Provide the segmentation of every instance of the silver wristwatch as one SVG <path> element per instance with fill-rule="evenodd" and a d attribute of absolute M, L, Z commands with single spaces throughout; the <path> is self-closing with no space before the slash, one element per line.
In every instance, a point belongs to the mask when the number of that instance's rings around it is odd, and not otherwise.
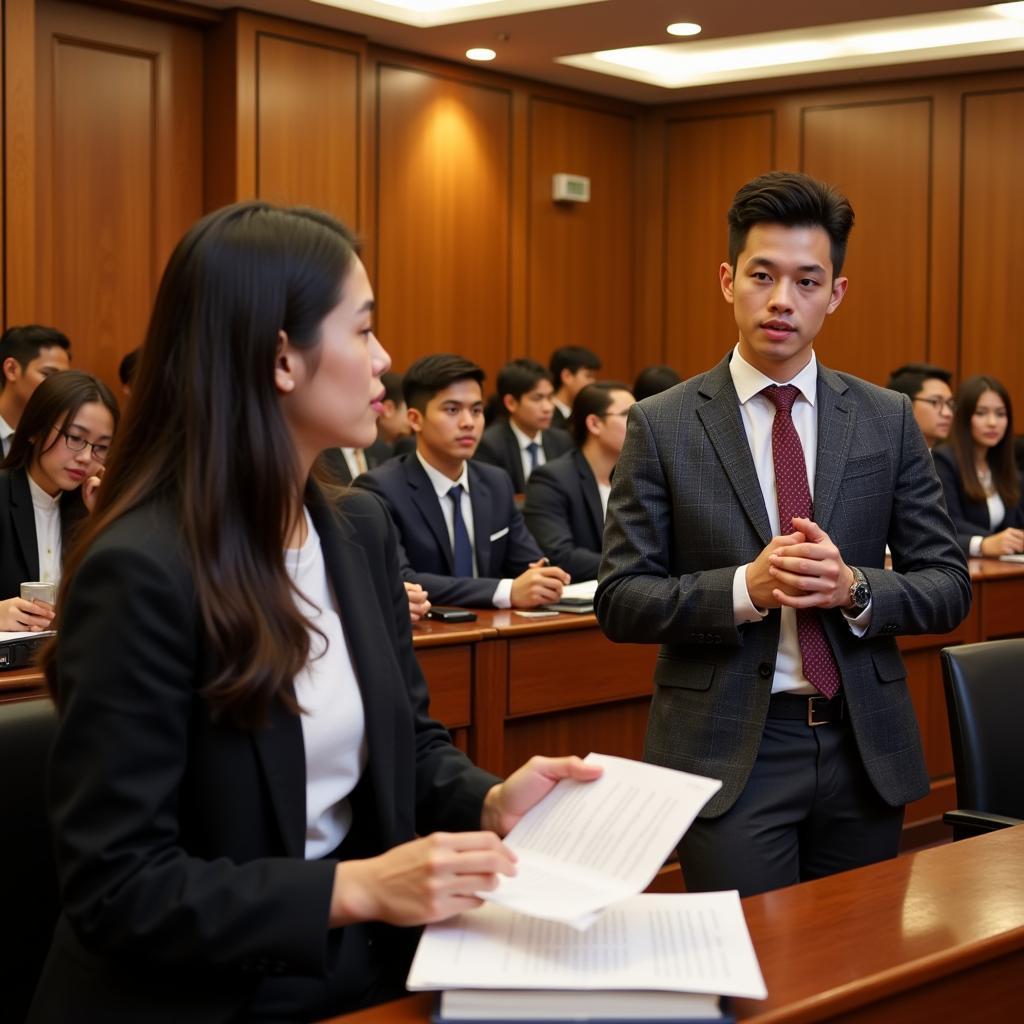
<path fill-rule="evenodd" d="M 870 587 L 866 578 L 862 571 L 855 567 L 851 567 L 853 578 L 849 591 L 849 597 L 851 604 L 849 611 L 857 613 L 861 612 L 870 604 L 871 594 Z"/>

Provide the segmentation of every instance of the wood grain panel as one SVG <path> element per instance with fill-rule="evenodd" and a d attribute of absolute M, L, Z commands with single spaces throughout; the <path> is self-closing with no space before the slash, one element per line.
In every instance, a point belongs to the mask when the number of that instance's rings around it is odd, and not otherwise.
<path fill-rule="evenodd" d="M 960 334 L 961 375 L 994 374 L 1019 400 L 1024 397 L 1024 355 L 1019 340 L 1020 281 L 1024 275 L 1024 208 L 1019 199 L 1020 183 L 1024 174 L 1024 89 L 993 94 L 966 95 L 963 110 L 963 160 Z"/>
<path fill-rule="evenodd" d="M 416 651 L 416 656 L 427 682 L 430 695 L 430 713 L 449 729 L 468 726 L 470 722 L 472 671 L 472 645 L 429 648 Z"/>
<path fill-rule="evenodd" d="M 117 390 L 116 367 L 122 355 L 142 342 L 155 289 L 168 254 L 187 226 L 202 212 L 202 36 L 194 29 L 71 4 L 40 3 L 37 28 L 38 168 L 36 203 L 38 225 L 36 319 L 58 326 L 71 337 L 74 365 L 98 374 Z"/>
<path fill-rule="evenodd" d="M 982 593 L 981 614 L 981 639 L 988 640 L 1018 636 L 1024 632 L 1024 578 L 1000 580 L 986 580 Z"/>
<path fill-rule="evenodd" d="M 511 102 L 509 92 L 453 80 L 406 67 L 380 66 L 378 77 L 377 281 L 378 333 L 400 371 L 421 354 L 455 351 L 483 365 L 491 382 L 498 367 L 509 358 L 509 246 Z"/>
<path fill-rule="evenodd" d="M 275 202 L 307 205 L 327 210 L 352 227 L 358 229 L 359 110 L 359 55 L 352 52 L 260 32 L 257 37 L 257 189 L 259 197 Z"/>
<path fill-rule="evenodd" d="M 850 199 L 856 218 L 843 271 L 851 283 L 841 307 L 826 323 L 815 347 L 825 364 L 878 383 L 885 383 L 891 369 L 905 362 L 926 358 L 929 328 L 930 207 L 931 175 L 931 100 L 926 99 L 835 107 L 813 107 L 803 110 L 803 170 L 839 188 Z"/>
<path fill-rule="evenodd" d="M 581 344 L 596 351 L 604 362 L 603 376 L 628 381 L 633 380 L 634 284 L 632 275 L 635 124 L 633 117 L 609 114 L 535 98 L 530 104 L 530 179 L 527 282 L 528 322 L 528 354 L 546 365 L 553 349 L 566 344 Z M 564 172 L 588 176 L 592 185 L 590 203 L 555 203 L 552 199 L 552 175 Z"/>
<path fill-rule="evenodd" d="M 774 118 L 772 113 L 751 113 L 742 115 L 671 121 L 666 132 L 664 279 L 665 332 L 663 361 L 675 367 L 684 378 L 711 367 L 736 343 L 737 333 L 732 311 L 720 292 L 718 268 L 728 255 L 726 214 L 737 189 L 748 180 L 773 168 Z"/>

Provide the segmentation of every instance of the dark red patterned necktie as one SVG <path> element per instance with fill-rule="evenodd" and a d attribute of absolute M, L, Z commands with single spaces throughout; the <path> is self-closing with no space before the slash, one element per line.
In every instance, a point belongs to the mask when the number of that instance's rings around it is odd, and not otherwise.
<path fill-rule="evenodd" d="M 772 448 L 780 525 L 780 533 L 791 533 L 793 516 L 812 518 L 813 509 L 802 445 L 792 420 L 791 410 L 800 390 L 793 385 L 771 385 L 761 392 L 776 406 L 776 412 L 772 426 Z M 810 683 L 825 696 L 831 698 L 838 693 L 841 683 L 837 663 L 824 631 L 818 609 L 796 609 L 798 639 L 804 674 Z"/>

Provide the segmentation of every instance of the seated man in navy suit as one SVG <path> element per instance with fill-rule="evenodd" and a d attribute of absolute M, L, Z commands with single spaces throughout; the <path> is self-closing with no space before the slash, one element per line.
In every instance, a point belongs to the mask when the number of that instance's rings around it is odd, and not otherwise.
<path fill-rule="evenodd" d="M 524 514 L 526 525 L 550 560 L 565 569 L 576 580 L 596 580 L 600 563 L 605 514 L 611 486 L 611 476 L 625 440 L 626 419 L 635 399 L 626 385 L 612 380 L 589 384 L 579 392 L 574 403 L 571 423 L 577 447 L 541 467 L 531 476 L 527 487 Z"/>
<path fill-rule="evenodd" d="M 554 411 L 552 378 L 541 364 L 529 359 L 516 359 L 502 367 L 497 376 L 497 390 L 505 414 L 485 430 L 475 456 L 477 460 L 505 469 L 511 477 L 516 494 L 522 494 L 533 470 L 571 449 L 573 443 L 566 431 L 550 430 Z"/>
<path fill-rule="evenodd" d="M 559 568 L 548 566 L 515 505 L 512 483 L 506 471 L 470 461 L 483 429 L 482 369 L 462 357 L 444 354 L 424 357 L 408 368 L 403 380 L 403 391 L 417 443 L 416 451 L 394 459 L 357 479 L 356 485 L 371 490 L 384 500 L 400 534 L 399 560 L 404 580 L 422 585 L 434 604 L 528 608 L 557 601 L 570 577 Z"/>

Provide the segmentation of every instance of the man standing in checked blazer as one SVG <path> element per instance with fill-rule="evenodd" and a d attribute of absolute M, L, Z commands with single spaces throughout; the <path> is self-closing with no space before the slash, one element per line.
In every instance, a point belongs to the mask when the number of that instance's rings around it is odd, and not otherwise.
<path fill-rule="evenodd" d="M 720 267 L 721 291 L 734 310 L 739 342 L 716 367 L 634 406 L 610 497 L 596 612 L 607 635 L 615 641 L 660 643 L 645 754 L 651 762 L 722 779 L 723 786 L 685 836 L 678 851 L 690 891 L 736 888 L 745 896 L 892 857 L 898 848 L 905 804 L 928 793 L 929 781 L 896 635 L 951 631 L 970 609 L 970 581 L 928 452 L 906 397 L 818 364 L 812 345 L 826 317 L 839 307 L 848 285 L 841 271 L 854 212 L 837 191 L 802 174 L 775 172 L 741 187 L 729 212 L 729 260 Z M 884 569 L 885 545 L 891 547 L 892 571 Z"/>

